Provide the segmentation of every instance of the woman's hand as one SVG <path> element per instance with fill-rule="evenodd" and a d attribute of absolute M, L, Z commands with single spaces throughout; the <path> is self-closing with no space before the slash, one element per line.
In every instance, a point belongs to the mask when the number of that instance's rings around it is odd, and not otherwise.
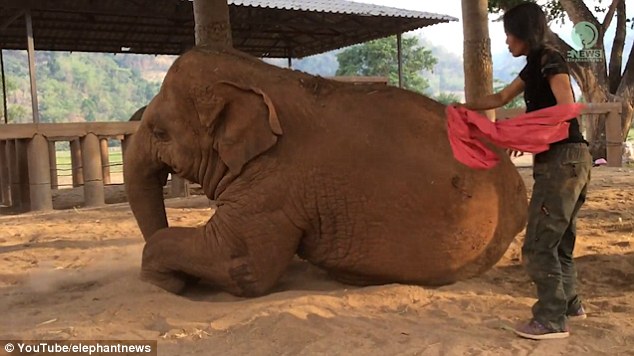
<path fill-rule="evenodd" d="M 524 154 L 524 152 L 519 151 L 510 149 L 506 149 L 506 151 L 509 156 L 510 157 L 514 158 L 523 156 Z"/>

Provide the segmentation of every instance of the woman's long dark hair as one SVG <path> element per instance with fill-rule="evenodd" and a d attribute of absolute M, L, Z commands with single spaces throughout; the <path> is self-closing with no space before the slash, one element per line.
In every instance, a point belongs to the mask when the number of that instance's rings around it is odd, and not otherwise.
<path fill-rule="evenodd" d="M 535 3 L 529 2 L 524 2 L 506 11 L 503 17 L 504 28 L 506 33 L 526 42 L 531 51 L 544 47 L 547 43 L 547 38 L 548 28 L 546 16 L 541 7 Z"/>

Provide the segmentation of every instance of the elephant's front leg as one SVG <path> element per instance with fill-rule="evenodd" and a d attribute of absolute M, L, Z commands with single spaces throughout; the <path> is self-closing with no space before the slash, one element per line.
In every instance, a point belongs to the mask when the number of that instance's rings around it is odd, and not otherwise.
<path fill-rule="evenodd" d="M 197 251 L 193 248 L 196 240 L 202 240 L 201 228 L 186 228 L 176 227 L 174 228 L 165 228 L 158 231 L 147 240 L 143 251 L 141 275 L 142 279 L 158 286 L 170 292 L 178 294 L 182 292 L 188 284 L 193 283 L 199 279 L 195 274 L 188 274 L 185 270 L 193 272 L 191 266 L 194 259 L 198 260 Z"/>
<path fill-rule="evenodd" d="M 189 282 L 198 278 L 210 282 L 228 292 L 240 296 L 257 296 L 268 292 L 278 280 L 295 254 L 301 233 L 291 225 L 281 222 L 272 225 L 268 218 L 266 226 L 254 226 L 254 220 L 228 223 L 222 219 L 222 208 L 214 216 L 205 226 L 198 228 L 168 228 L 160 230 L 147 241 L 143 252 L 142 271 L 142 278 L 162 288 L 174 293 L 181 293 Z"/>

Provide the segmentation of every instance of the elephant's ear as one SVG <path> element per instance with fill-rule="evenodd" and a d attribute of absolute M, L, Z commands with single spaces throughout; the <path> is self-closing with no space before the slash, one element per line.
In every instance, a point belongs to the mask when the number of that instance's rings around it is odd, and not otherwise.
<path fill-rule="evenodd" d="M 250 87 L 244 87 L 228 81 L 215 82 L 203 95 L 195 95 L 196 110 L 202 125 L 206 127 L 213 140 L 215 149 L 232 174 L 238 175 L 246 163 L 275 145 L 279 136 L 283 133 L 275 108 L 268 95 L 258 88 Z"/>

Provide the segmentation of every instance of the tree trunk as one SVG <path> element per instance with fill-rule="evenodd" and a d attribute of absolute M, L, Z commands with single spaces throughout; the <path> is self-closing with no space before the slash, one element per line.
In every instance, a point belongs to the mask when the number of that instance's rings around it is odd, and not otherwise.
<path fill-rule="evenodd" d="M 622 78 L 616 92 L 616 97 L 623 102 L 622 121 L 622 127 L 623 139 L 625 140 L 632 125 L 632 121 L 634 114 L 634 43 L 631 48 Z"/>
<path fill-rule="evenodd" d="M 600 62 L 569 62 L 572 74 L 579 84 L 587 102 L 598 103 L 613 101 L 621 101 L 623 106 L 621 126 L 624 140 L 627 137 L 634 113 L 634 62 L 634 47 L 630 50 L 629 59 L 621 76 L 621 63 L 623 56 L 623 47 L 625 40 L 626 21 L 625 0 L 612 0 L 603 24 L 600 24 L 582 0 L 559 0 L 562 6 L 574 24 L 584 21 L 594 24 L 600 32 L 596 48 L 601 50 L 604 60 Z M 606 158 L 605 114 L 589 118 L 591 131 L 587 132 L 587 138 L 590 143 L 590 149 L 594 158 Z M 615 13 L 617 18 L 617 27 L 611 54 L 609 68 L 605 60 L 605 51 L 603 37 Z M 556 42 L 563 53 L 567 53 L 571 48 L 562 40 L 556 36 Z"/>
<path fill-rule="evenodd" d="M 232 39 L 229 12 L 229 8 L 227 0 L 194 0 L 193 6 L 195 25 L 195 37 L 196 45 L 206 45 L 223 46 L 232 47 Z"/>
<path fill-rule="evenodd" d="M 488 21 L 487 0 L 462 0 L 464 48 L 465 96 L 467 103 L 475 99 L 492 93 L 493 89 L 491 49 L 488 26 Z M 486 113 L 489 118 L 494 118 L 494 110 Z"/>

